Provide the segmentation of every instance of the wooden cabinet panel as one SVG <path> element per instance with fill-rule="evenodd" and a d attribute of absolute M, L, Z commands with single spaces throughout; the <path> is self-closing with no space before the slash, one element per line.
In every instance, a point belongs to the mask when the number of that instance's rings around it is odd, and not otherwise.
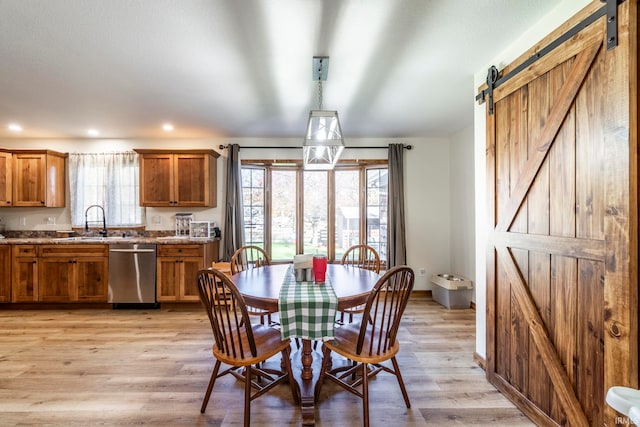
<path fill-rule="evenodd" d="M 78 258 L 75 265 L 77 277 L 76 278 L 77 300 L 88 302 L 106 302 L 108 290 L 108 262 L 107 258 L 99 258 L 88 257 L 84 258 Z"/>
<path fill-rule="evenodd" d="M 200 245 L 159 245 L 157 251 L 158 255 L 157 262 L 157 298 L 159 302 L 168 301 L 199 301 L 199 296 L 197 282 L 197 274 L 200 269 L 210 266 L 213 260 L 217 260 L 217 242 Z"/>
<path fill-rule="evenodd" d="M 108 245 L 44 245 L 39 247 L 39 300 L 45 302 L 106 302 L 108 289 Z"/>
<path fill-rule="evenodd" d="M 11 302 L 38 302 L 38 261 L 36 255 L 36 247 L 33 245 L 16 245 L 12 247 L 11 292 Z"/>
<path fill-rule="evenodd" d="M 12 206 L 12 195 L 13 191 L 12 186 L 13 162 L 11 153 L 4 152 L 0 152 L 0 206 Z"/>
<path fill-rule="evenodd" d="M 184 280 L 181 281 L 180 299 L 184 301 L 199 301 L 198 281 L 198 271 L 204 267 L 202 258 L 185 258 L 182 263 L 183 276 Z"/>
<path fill-rule="evenodd" d="M 41 258 L 39 261 L 39 270 L 38 281 L 39 285 L 38 294 L 38 300 L 42 302 L 67 302 L 74 301 L 76 296 L 76 291 L 72 288 L 74 271 L 73 260 L 62 258 Z"/>
<path fill-rule="evenodd" d="M 0 302 L 11 302 L 11 246 L 7 245 L 0 245 Z"/>
<path fill-rule="evenodd" d="M 205 245 L 193 244 L 195 245 L 159 245 L 157 251 L 157 257 L 202 257 L 205 249 Z"/>
<path fill-rule="evenodd" d="M 14 206 L 46 206 L 45 196 L 46 170 L 46 158 L 44 154 L 31 153 L 29 154 L 17 154 L 13 156 L 14 168 L 13 190 L 14 200 Z"/>
<path fill-rule="evenodd" d="M 40 207 L 65 207 L 65 167 L 67 155 L 48 150 L 12 150 L 12 153 L 0 152 L 0 204 L 7 206 Z"/>
<path fill-rule="evenodd" d="M 209 160 L 209 156 L 204 154 L 191 155 L 185 154 L 177 154 L 174 159 L 175 195 L 178 206 L 207 206 L 212 202 L 209 200 L 210 184 Z"/>
<path fill-rule="evenodd" d="M 161 206 L 172 206 L 174 201 L 173 194 L 173 154 L 147 154 L 140 157 L 140 202 L 142 206 L 151 206 L 157 204 Z"/>
<path fill-rule="evenodd" d="M 165 258 L 157 257 L 157 268 L 156 272 L 157 276 L 157 298 L 158 302 L 171 301 L 178 301 L 179 290 L 180 274 L 179 261 L 173 258 Z"/>
<path fill-rule="evenodd" d="M 142 206 L 205 207 L 217 207 L 217 158 L 219 154 L 213 150 L 134 150 L 140 154 L 140 202 Z"/>

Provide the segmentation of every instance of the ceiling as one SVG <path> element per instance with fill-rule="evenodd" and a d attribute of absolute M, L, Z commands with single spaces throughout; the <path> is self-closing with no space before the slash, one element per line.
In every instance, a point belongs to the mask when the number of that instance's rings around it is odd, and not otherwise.
<path fill-rule="evenodd" d="M 212 137 L 302 137 L 309 111 L 318 107 L 318 88 L 312 77 L 312 56 L 330 56 L 328 77 L 323 86 L 323 108 L 338 110 L 345 137 L 388 137 L 445 136 L 473 124 L 473 75 L 557 4 L 557 0 L 125 0 L 0 0 L 0 138 L 85 138 L 88 127 L 98 128 L 103 138 Z M 6 125 L 16 122 L 24 128 L 20 133 L 9 132 Z M 171 122 L 176 128 L 169 133 L 160 130 L 163 122 Z"/>

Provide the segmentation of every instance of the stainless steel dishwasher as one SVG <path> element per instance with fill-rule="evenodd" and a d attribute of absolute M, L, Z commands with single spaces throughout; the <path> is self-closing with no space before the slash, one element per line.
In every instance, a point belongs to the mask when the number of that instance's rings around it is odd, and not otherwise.
<path fill-rule="evenodd" d="M 156 245 L 147 243 L 109 244 L 109 269 L 108 302 L 114 304 L 114 308 L 136 307 L 140 305 L 158 307 L 156 299 Z"/>

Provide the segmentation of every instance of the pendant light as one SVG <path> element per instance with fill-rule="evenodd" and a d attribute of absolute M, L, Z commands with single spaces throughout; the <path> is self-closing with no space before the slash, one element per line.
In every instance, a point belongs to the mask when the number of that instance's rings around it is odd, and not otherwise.
<path fill-rule="evenodd" d="M 318 110 L 310 110 L 306 133 L 303 145 L 303 153 L 304 169 L 309 170 L 328 170 L 333 169 L 345 146 L 337 111 L 323 109 L 322 86 L 322 82 L 326 80 L 328 72 L 329 57 L 325 56 L 317 56 L 313 58 L 313 79 L 318 83 Z"/>

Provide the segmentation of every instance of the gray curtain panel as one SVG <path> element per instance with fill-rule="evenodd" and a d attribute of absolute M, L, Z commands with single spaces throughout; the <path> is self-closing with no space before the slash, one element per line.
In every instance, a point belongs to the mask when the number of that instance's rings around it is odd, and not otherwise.
<path fill-rule="evenodd" d="M 242 190 L 241 164 L 239 157 L 239 144 L 229 144 L 228 149 L 226 187 L 225 221 L 223 232 L 223 248 L 222 259 L 229 262 L 235 250 L 244 245 L 243 201 Z"/>
<path fill-rule="evenodd" d="M 388 188 L 388 217 L 387 238 L 388 246 L 387 251 L 388 255 L 387 264 L 387 269 L 400 265 L 406 265 L 406 259 L 405 220 L 404 197 L 403 162 L 404 144 L 390 144 L 388 151 L 388 173 L 389 177 Z"/>

